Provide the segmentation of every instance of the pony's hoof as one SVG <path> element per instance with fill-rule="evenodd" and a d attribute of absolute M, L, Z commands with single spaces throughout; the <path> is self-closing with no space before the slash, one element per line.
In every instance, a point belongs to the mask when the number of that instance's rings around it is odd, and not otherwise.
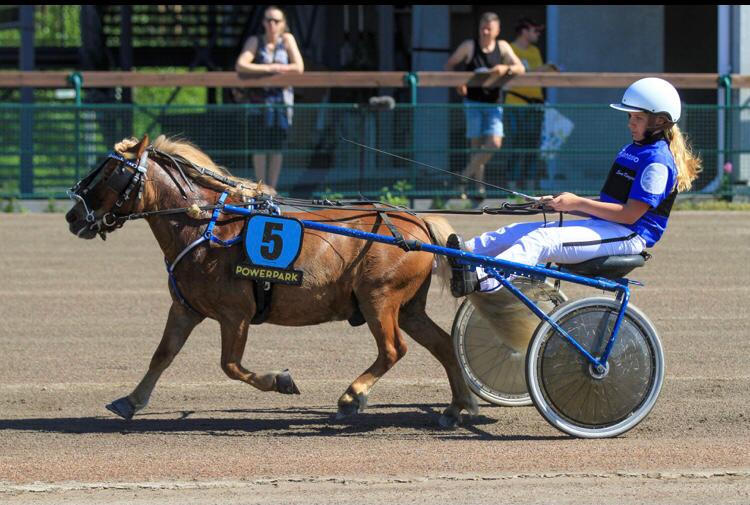
<path fill-rule="evenodd" d="M 453 429 L 457 428 L 461 423 L 460 419 L 452 415 L 442 414 L 439 420 L 439 424 L 442 428 Z"/>
<path fill-rule="evenodd" d="M 439 420 L 439 425 L 444 428 L 454 429 L 458 427 L 461 423 L 462 419 L 461 408 L 450 406 L 445 409 Z"/>
<path fill-rule="evenodd" d="M 336 420 L 341 420 L 345 418 L 353 415 L 358 412 L 358 408 L 356 404 L 348 404 L 346 405 L 340 405 L 337 412 L 336 416 Z"/>
<path fill-rule="evenodd" d="M 127 397 L 124 397 L 114 401 L 106 406 L 108 410 L 126 420 L 131 420 L 134 415 L 136 411 L 135 407 Z"/>
<path fill-rule="evenodd" d="M 355 414 L 364 412 L 367 405 L 367 397 L 364 393 L 360 393 L 349 403 L 343 404 L 339 404 L 338 411 L 335 419 L 340 420 L 344 418 Z"/>
<path fill-rule="evenodd" d="M 357 400 L 358 406 L 357 413 L 363 413 L 367 406 L 367 397 L 365 394 L 361 393 L 357 395 Z"/>
<path fill-rule="evenodd" d="M 283 394 L 300 394 L 300 391 L 294 382 L 290 374 L 288 368 L 282 372 L 276 375 L 276 379 L 275 381 L 276 387 L 276 391 Z"/>

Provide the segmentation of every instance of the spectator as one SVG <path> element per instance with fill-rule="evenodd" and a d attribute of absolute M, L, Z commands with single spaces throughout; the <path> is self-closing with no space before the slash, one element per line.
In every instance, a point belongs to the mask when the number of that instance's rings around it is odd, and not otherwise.
<path fill-rule="evenodd" d="M 482 87 L 469 87 L 462 85 L 457 88 L 459 93 L 464 99 L 466 122 L 466 137 L 470 139 L 472 150 L 483 150 L 471 154 L 470 161 L 462 174 L 480 181 L 484 180 L 485 165 L 501 147 L 504 134 L 503 127 L 503 111 L 500 105 L 501 91 L 499 87 L 488 87 L 492 82 L 496 82 L 499 77 L 508 77 L 525 73 L 524 66 L 506 41 L 497 39 L 501 30 L 499 17 L 496 13 L 488 12 L 480 17 L 478 38 L 463 41 L 443 66 L 446 71 L 454 70 L 459 64 L 464 64 L 467 71 L 491 74 L 496 78 L 487 80 Z M 484 197 L 485 189 L 484 184 L 477 184 L 478 198 Z M 487 106 L 494 103 L 494 107 Z"/>
<path fill-rule="evenodd" d="M 287 138 L 288 129 L 292 123 L 294 96 L 292 87 L 285 88 L 244 88 L 244 92 L 238 93 L 235 89 L 235 98 L 244 103 L 254 103 L 272 105 L 285 104 L 290 107 L 254 108 L 250 110 L 250 138 L 254 140 L 253 162 L 257 181 L 262 181 L 275 188 L 278 182 L 282 163 L 281 151 Z M 294 36 L 288 32 L 285 14 L 277 6 L 270 6 L 265 10 L 263 22 L 264 34 L 250 36 L 245 43 L 242 51 L 237 60 L 235 69 L 239 73 L 303 73 L 304 63 Z"/>
<path fill-rule="evenodd" d="M 544 115 L 544 93 L 542 87 L 518 87 L 506 91 L 505 104 L 516 106 L 507 108 L 508 125 L 511 135 L 509 142 L 511 149 L 522 149 L 526 152 L 513 152 L 509 158 L 509 172 L 514 180 L 507 181 L 509 186 L 517 186 L 523 189 L 538 190 L 540 180 L 546 176 L 546 170 L 539 155 L 540 138 Z M 536 45 L 544 26 L 526 17 L 519 20 L 515 28 L 516 38 L 511 44 L 512 49 L 522 62 L 527 72 L 559 71 L 555 64 L 544 64 L 540 50 Z"/>

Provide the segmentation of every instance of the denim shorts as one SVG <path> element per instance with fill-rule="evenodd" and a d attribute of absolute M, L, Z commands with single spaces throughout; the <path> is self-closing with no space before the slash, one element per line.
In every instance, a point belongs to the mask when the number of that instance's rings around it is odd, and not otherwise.
<path fill-rule="evenodd" d="M 474 138 L 490 136 L 504 137 L 503 118 L 503 110 L 501 106 L 494 106 L 491 104 L 464 99 L 464 109 L 466 120 L 466 138 Z"/>

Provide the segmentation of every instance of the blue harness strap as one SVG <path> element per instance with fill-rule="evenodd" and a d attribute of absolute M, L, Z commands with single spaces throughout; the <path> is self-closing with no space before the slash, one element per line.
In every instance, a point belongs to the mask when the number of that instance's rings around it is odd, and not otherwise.
<path fill-rule="evenodd" d="M 165 256 L 165 262 L 168 274 L 170 287 L 175 296 L 182 305 L 197 314 L 202 315 L 202 314 L 190 305 L 181 293 L 177 285 L 174 270 L 176 266 L 184 256 L 198 245 L 206 241 L 206 237 L 203 235 L 189 245 L 179 254 L 171 265 Z"/>
<path fill-rule="evenodd" d="M 179 289 L 175 278 L 174 271 L 177 265 L 189 252 L 202 243 L 207 241 L 215 243 L 223 247 L 230 247 L 242 240 L 242 233 L 235 237 L 228 240 L 223 240 L 214 235 L 213 231 L 222 212 L 229 193 L 226 191 L 221 194 L 213 211 L 211 219 L 204 232 L 200 237 L 190 244 L 175 258 L 174 262 L 170 264 L 165 256 L 165 263 L 169 278 L 169 283 L 171 290 L 180 303 L 187 308 L 197 314 L 203 316 L 200 312 L 190 305 Z M 261 284 L 259 290 L 259 283 L 253 281 L 255 285 L 256 302 L 257 310 L 253 324 L 259 324 L 267 318 L 270 305 L 270 293 Z M 277 205 L 272 204 L 267 206 L 268 210 L 276 214 L 281 214 L 280 210 Z M 255 210 L 254 205 L 252 205 L 248 208 Z"/>
<path fill-rule="evenodd" d="M 189 304 L 179 289 L 175 278 L 174 271 L 178 263 L 193 249 L 205 241 L 213 242 L 225 247 L 229 247 L 237 242 L 241 239 L 241 235 L 227 241 L 224 241 L 213 235 L 213 230 L 222 211 L 224 203 L 229 193 L 225 191 L 220 196 L 217 202 L 217 205 L 213 212 L 212 217 L 203 234 L 196 240 L 190 244 L 175 258 L 174 262 L 170 264 L 165 256 L 165 263 L 169 278 L 169 284 L 172 291 L 179 302 L 190 310 L 202 316 L 202 314 Z"/>
<path fill-rule="evenodd" d="M 211 221 L 209 223 L 204 233 L 205 238 L 210 241 L 224 247 L 230 247 L 242 239 L 241 234 L 229 240 L 223 240 L 213 234 L 213 230 L 219 217 L 222 212 L 225 201 L 228 195 L 226 191 L 222 193 L 217 202 L 216 207 L 213 212 Z"/>

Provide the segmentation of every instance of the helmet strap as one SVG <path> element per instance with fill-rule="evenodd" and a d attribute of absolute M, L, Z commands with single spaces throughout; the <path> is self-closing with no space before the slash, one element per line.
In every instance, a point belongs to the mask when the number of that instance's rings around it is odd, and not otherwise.
<path fill-rule="evenodd" d="M 662 139 L 665 138 L 665 131 L 669 129 L 675 123 L 670 121 L 664 116 L 660 116 L 657 114 L 648 114 L 648 120 L 645 133 L 644 134 L 644 139 L 639 143 L 646 144 L 650 144 Z M 660 125 L 656 124 L 658 116 L 664 118 L 665 122 Z"/>

